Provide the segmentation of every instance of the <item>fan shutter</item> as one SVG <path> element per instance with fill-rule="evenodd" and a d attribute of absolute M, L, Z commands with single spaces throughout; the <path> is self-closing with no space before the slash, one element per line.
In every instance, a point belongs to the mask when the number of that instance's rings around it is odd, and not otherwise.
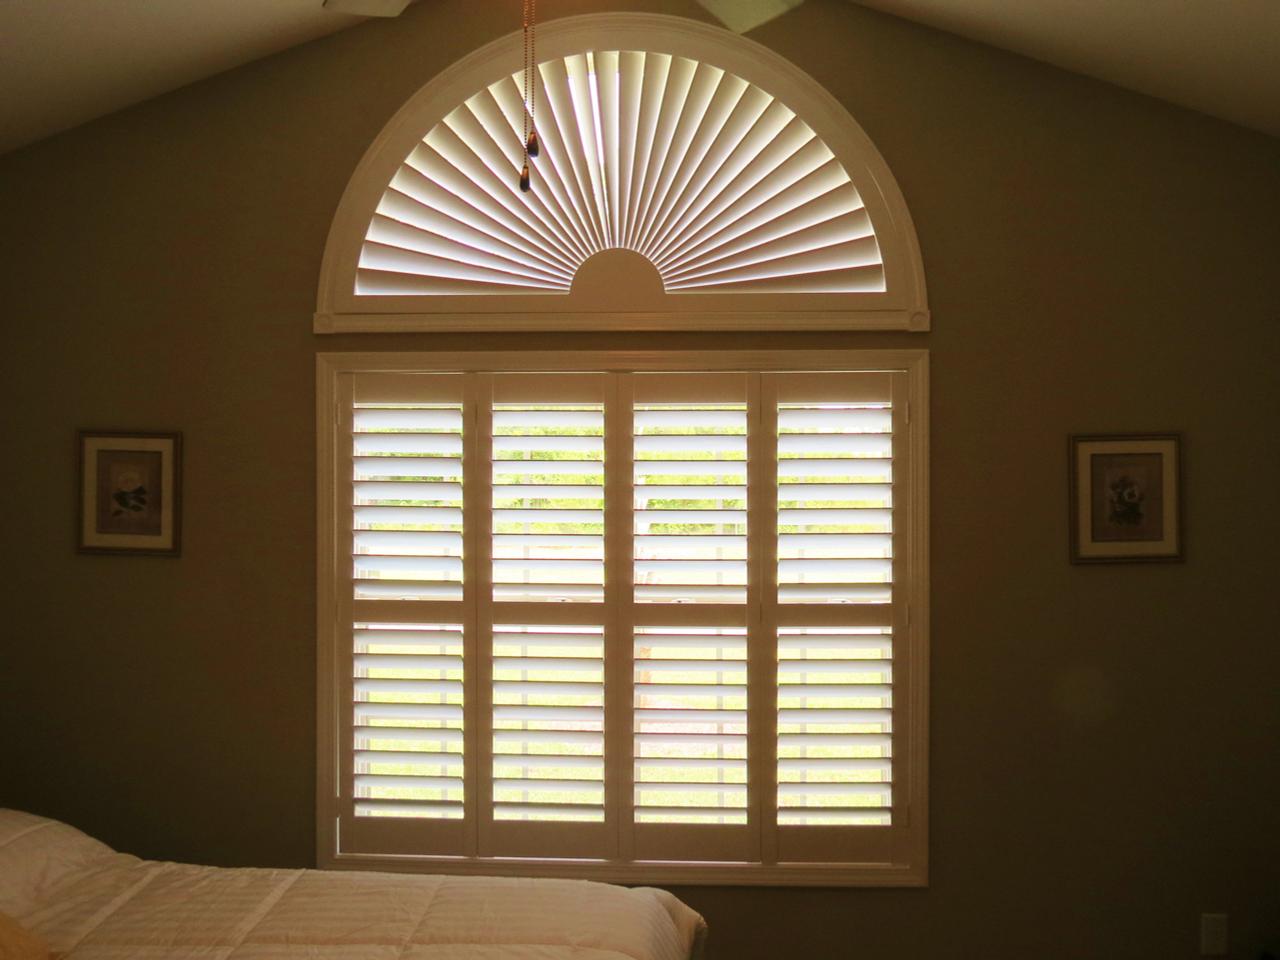
<path fill-rule="evenodd" d="M 355 293 L 362 296 L 425 296 L 568 293 L 580 264 L 600 250 L 625 247 L 652 261 L 668 292 L 772 294 L 884 293 L 885 267 L 867 208 L 842 164 L 804 122 L 767 92 L 715 66 L 658 52 L 591 51 L 542 62 L 535 76 L 542 157 L 531 165 L 533 190 L 520 192 L 523 73 L 496 81 L 450 112 L 415 146 L 387 186 L 365 235 L 355 279 Z"/>

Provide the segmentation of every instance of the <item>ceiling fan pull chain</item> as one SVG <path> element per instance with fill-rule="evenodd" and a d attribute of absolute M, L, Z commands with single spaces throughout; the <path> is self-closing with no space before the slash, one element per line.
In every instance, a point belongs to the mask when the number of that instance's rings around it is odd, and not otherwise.
<path fill-rule="evenodd" d="M 536 31 L 537 14 L 536 9 L 536 0 L 528 0 L 529 12 L 527 25 L 528 63 L 526 70 L 526 92 L 529 114 L 528 124 L 529 128 L 526 137 L 526 153 L 528 158 L 536 158 L 540 153 L 536 126 L 537 76 Z"/>
<path fill-rule="evenodd" d="M 533 57 L 531 24 L 533 15 L 532 0 L 523 0 L 522 24 L 523 34 L 523 112 L 523 135 L 522 139 L 523 163 L 519 180 L 519 187 L 522 192 L 529 192 L 531 188 L 531 181 L 529 159 L 538 155 L 536 134 L 531 132 L 533 87 L 531 74 Z"/>

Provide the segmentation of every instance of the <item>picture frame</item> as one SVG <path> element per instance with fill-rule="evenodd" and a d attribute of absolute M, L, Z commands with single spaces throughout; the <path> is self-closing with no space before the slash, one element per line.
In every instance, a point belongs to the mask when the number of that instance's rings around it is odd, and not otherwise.
<path fill-rule="evenodd" d="M 182 433 L 87 429 L 77 431 L 78 471 L 77 551 L 89 554 L 118 554 L 178 557 L 181 549 L 182 489 Z"/>
<path fill-rule="evenodd" d="M 1072 563 L 1177 562 L 1184 560 L 1183 487 L 1180 433 L 1144 434 L 1070 435 L 1068 449 L 1070 496 L 1070 559 Z"/>

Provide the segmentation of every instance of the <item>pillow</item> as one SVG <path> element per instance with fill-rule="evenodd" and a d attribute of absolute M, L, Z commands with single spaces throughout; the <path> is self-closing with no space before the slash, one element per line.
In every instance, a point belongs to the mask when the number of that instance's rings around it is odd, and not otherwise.
<path fill-rule="evenodd" d="M 0 809 L 0 912 L 19 918 L 27 916 L 42 904 L 49 891 L 90 864 L 115 854 L 110 847 L 63 823 L 14 810 Z"/>
<path fill-rule="evenodd" d="M 0 912 L 0 960 L 50 960 L 51 954 L 50 946 L 43 940 L 26 929 L 6 913 Z"/>

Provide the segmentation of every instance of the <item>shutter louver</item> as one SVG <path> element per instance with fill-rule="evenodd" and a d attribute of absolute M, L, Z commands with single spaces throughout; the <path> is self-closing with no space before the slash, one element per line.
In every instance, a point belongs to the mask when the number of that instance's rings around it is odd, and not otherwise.
<path fill-rule="evenodd" d="M 634 573 L 636 602 L 745 603 L 747 568 L 747 449 L 745 404 L 637 403 L 634 413 Z"/>
<path fill-rule="evenodd" d="M 829 403 L 778 405 L 778 598 L 780 603 L 888 603 L 891 599 L 892 561 L 892 421 L 888 403 Z"/>
<path fill-rule="evenodd" d="M 602 601 L 604 586 L 604 471 L 603 406 L 599 404 L 528 404 L 502 403 L 493 406 L 492 472 L 493 594 L 496 601 Z"/>
<path fill-rule="evenodd" d="M 778 630 L 778 823 L 790 825 L 888 825 L 891 805 L 892 640 L 886 628 L 805 627 Z"/>
<path fill-rule="evenodd" d="M 600 250 L 625 247 L 652 261 L 669 293 L 876 293 L 886 291 L 884 263 L 867 210 L 844 167 L 795 113 L 758 87 L 715 66 L 665 54 L 625 51 L 593 51 L 542 62 L 534 77 L 540 104 L 538 131 L 544 156 L 533 165 L 533 190 L 522 194 L 517 185 L 523 158 L 520 139 L 523 122 L 522 73 L 495 82 L 446 115 L 410 153 L 387 187 L 366 232 L 354 281 L 357 296 L 566 294 L 580 265 Z"/>
<path fill-rule="evenodd" d="M 387 404 L 357 403 L 353 412 L 353 490 L 355 598 L 455 600 L 462 599 L 462 406 L 458 403 Z"/>
<path fill-rule="evenodd" d="M 636 629 L 634 660 L 634 817 L 640 823 L 747 824 L 747 662 L 745 628 L 670 628 L 644 627 Z"/>
<path fill-rule="evenodd" d="M 462 626 L 455 624 L 355 624 L 353 658 L 354 787 L 356 815 L 455 819 L 463 817 L 464 714 Z"/>
<path fill-rule="evenodd" d="M 495 625 L 493 637 L 492 697 L 493 759 L 493 819 L 498 820 L 559 821 L 604 821 L 604 651 L 602 627 L 551 625 Z"/>

